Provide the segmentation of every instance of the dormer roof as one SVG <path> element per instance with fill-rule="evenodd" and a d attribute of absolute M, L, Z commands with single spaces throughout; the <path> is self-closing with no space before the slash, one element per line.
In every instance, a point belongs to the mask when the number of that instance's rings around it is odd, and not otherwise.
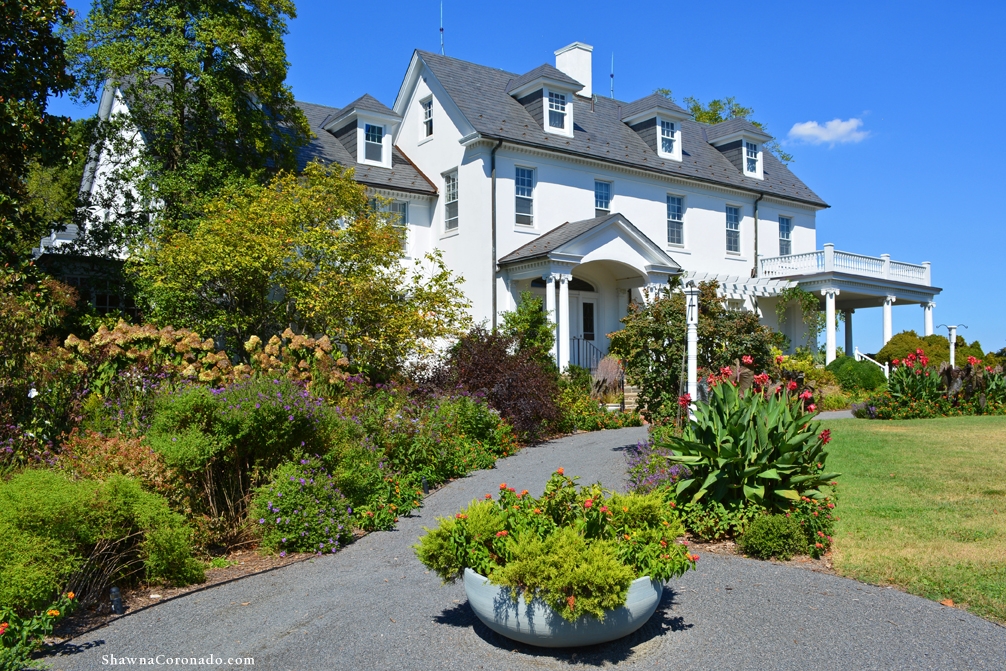
<path fill-rule="evenodd" d="M 770 141 L 774 138 L 751 122 L 742 118 L 734 118 L 706 127 L 706 137 L 709 143 L 715 146 L 731 142 L 744 138 L 761 143 Z"/>
<path fill-rule="evenodd" d="M 621 109 L 621 118 L 623 122 L 630 124 L 661 114 L 675 120 L 684 120 L 692 117 L 689 112 L 666 97 L 658 94 L 652 94 L 627 105 Z"/>
<path fill-rule="evenodd" d="M 340 110 L 332 118 L 324 119 L 322 128 L 327 129 L 336 129 L 340 127 L 362 113 L 365 116 L 373 117 L 394 123 L 401 122 L 401 117 L 385 105 L 369 94 L 364 94 Z"/>
<path fill-rule="evenodd" d="M 314 134 L 307 144 L 298 151 L 298 166 L 302 169 L 311 159 L 327 164 L 335 163 L 345 168 L 355 168 L 354 179 L 364 185 L 376 188 L 432 196 L 437 194 L 437 188 L 396 146 L 392 150 L 390 168 L 359 163 L 354 152 L 350 152 L 332 131 L 323 130 L 334 119 L 341 117 L 344 110 L 351 106 L 342 109 L 298 101 L 297 105 L 304 113 Z"/>
<path fill-rule="evenodd" d="M 583 89 L 584 85 L 551 65 L 543 64 L 529 72 L 509 81 L 505 91 L 512 96 L 517 97 L 544 86 L 549 88 L 574 93 Z"/>

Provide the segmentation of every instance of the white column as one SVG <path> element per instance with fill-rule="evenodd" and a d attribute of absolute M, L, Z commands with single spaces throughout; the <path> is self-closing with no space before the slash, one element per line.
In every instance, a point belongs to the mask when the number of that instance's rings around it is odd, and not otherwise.
<path fill-rule="evenodd" d="M 838 289 L 822 289 L 821 292 L 825 297 L 826 317 L 826 324 L 825 328 L 826 338 L 826 364 L 830 364 L 836 357 L 836 309 L 835 302 L 836 296 L 840 293 Z"/>
<path fill-rule="evenodd" d="M 684 291 L 686 298 L 687 349 L 687 392 L 692 400 L 692 408 L 694 408 L 694 403 L 697 396 L 697 332 L 699 293 L 699 289 L 693 285 L 685 287 Z"/>
<path fill-rule="evenodd" d="M 949 348 L 950 364 L 951 368 L 955 367 L 955 357 L 956 335 L 957 325 L 947 326 L 949 334 Z"/>
<path fill-rule="evenodd" d="M 559 323 L 556 310 L 556 288 L 555 286 L 556 274 L 549 274 L 542 277 L 546 284 L 546 308 L 549 320 L 553 321 L 557 325 Z M 558 364 L 558 348 L 557 350 L 558 338 L 557 332 L 552 342 L 551 355 L 553 360 Z"/>
<path fill-rule="evenodd" d="M 934 302 L 921 303 L 921 305 L 924 311 L 924 335 L 926 336 L 933 335 L 934 330 L 933 323 L 933 309 L 935 306 Z"/>
<path fill-rule="evenodd" d="M 893 334 L 892 327 L 892 305 L 896 300 L 896 296 L 888 296 L 884 299 L 883 306 L 883 343 L 886 345 L 890 340 Z"/>
<path fill-rule="evenodd" d="M 853 356 L 854 349 L 853 338 L 853 309 L 844 309 L 845 321 L 845 343 L 844 347 L 846 356 Z"/>
<path fill-rule="evenodd" d="M 568 284 L 570 276 L 565 274 L 559 275 L 559 308 L 557 317 L 558 331 L 559 371 L 563 371 L 569 366 L 570 354 L 570 329 Z"/>

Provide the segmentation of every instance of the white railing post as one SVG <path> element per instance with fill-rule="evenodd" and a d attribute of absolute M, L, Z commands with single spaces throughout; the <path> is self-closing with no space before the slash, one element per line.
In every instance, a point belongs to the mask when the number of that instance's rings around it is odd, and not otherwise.
<path fill-rule="evenodd" d="M 686 297 L 687 351 L 687 391 L 691 400 L 689 411 L 690 419 L 694 419 L 694 410 L 697 397 L 697 332 L 699 300 L 700 289 L 690 282 L 683 291 Z"/>
<path fill-rule="evenodd" d="M 857 346 L 854 351 L 854 357 L 856 361 L 867 360 L 881 368 L 885 374 L 885 378 L 889 380 L 890 372 L 890 368 L 889 363 L 880 364 L 880 363 L 859 351 Z"/>
<path fill-rule="evenodd" d="M 824 259 L 824 272 L 830 272 L 834 270 L 834 243 L 826 243 L 823 245 Z"/>
<path fill-rule="evenodd" d="M 883 270 L 882 275 L 884 279 L 890 279 L 891 273 L 891 262 L 889 254 L 881 254 L 881 258 L 883 262 Z"/>
<path fill-rule="evenodd" d="M 931 263 L 928 261 L 924 261 L 922 264 L 924 271 L 923 272 L 925 285 L 931 286 Z"/>

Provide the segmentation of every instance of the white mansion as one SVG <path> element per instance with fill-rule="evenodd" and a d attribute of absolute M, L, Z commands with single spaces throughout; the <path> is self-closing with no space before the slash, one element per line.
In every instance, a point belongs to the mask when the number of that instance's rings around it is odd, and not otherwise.
<path fill-rule="evenodd" d="M 555 66 L 544 64 L 522 75 L 421 51 L 414 52 L 392 109 L 367 94 L 340 109 L 300 102 L 316 137 L 302 150 L 301 161 L 314 159 L 354 167 L 357 181 L 391 202 L 407 232 L 407 256 L 416 257 L 440 248 L 449 267 L 463 278 L 475 320 L 494 323 L 501 312 L 513 309 L 523 290 L 542 295 L 557 324 L 556 356 L 562 368 L 569 362 L 587 363 L 607 349 L 606 333 L 617 330 L 631 300 L 642 300 L 641 289 L 666 284 L 670 276 L 682 274 L 685 281 L 718 280 L 724 300 L 733 307 L 758 311 L 764 323 L 777 329 L 776 296 L 794 283 L 820 296 L 828 314 L 827 359 L 835 357 L 836 310 L 846 311 L 846 351 L 852 353 L 852 313 L 856 308 L 884 307 L 884 342 L 891 338 L 891 304 L 920 304 L 924 309 L 924 332 L 932 333 L 932 300 L 941 290 L 931 285 L 929 263 L 913 264 L 817 247 L 816 212 L 829 206 L 763 146 L 771 138 L 746 120 L 733 119 L 714 125 L 699 124 L 682 108 L 658 94 L 627 103 L 592 92 L 591 46 L 574 43 L 555 52 Z M 802 320 L 795 305 L 780 329 L 796 344 L 802 342 Z M 108 115 L 113 100 L 101 105 Z"/>

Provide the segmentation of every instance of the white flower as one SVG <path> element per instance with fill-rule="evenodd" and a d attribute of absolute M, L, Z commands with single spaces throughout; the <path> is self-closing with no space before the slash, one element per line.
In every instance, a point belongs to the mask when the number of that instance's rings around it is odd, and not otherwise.
<path fill-rule="evenodd" d="M 28 394 L 28 398 L 32 399 L 38 396 L 40 394 L 39 393 L 34 387 L 29 390 Z"/>

